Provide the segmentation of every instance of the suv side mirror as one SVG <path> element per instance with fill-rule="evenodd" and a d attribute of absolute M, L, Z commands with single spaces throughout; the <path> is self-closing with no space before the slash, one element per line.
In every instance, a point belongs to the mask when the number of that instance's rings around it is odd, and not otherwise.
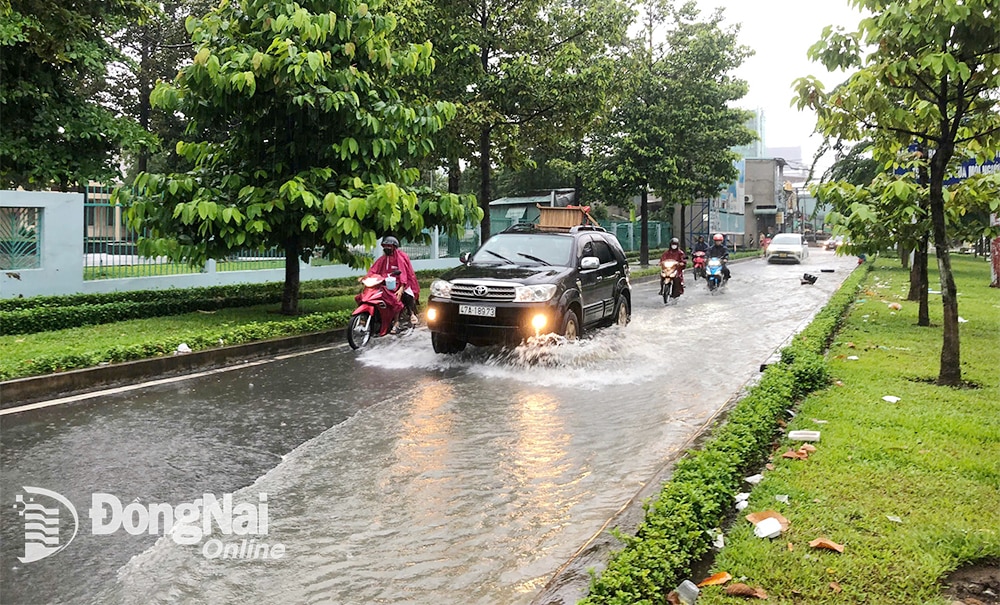
<path fill-rule="evenodd" d="M 598 268 L 600 264 L 598 257 L 591 256 L 587 256 L 582 258 L 580 264 L 580 268 L 584 270 L 590 270 Z"/>
<path fill-rule="evenodd" d="M 460 262 L 463 264 L 467 264 L 469 261 L 471 257 L 471 253 L 467 252 L 462 252 L 459 257 Z"/>

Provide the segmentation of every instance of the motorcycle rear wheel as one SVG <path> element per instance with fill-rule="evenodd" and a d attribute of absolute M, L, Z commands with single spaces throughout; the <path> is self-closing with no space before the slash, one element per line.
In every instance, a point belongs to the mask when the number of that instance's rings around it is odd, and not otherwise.
<path fill-rule="evenodd" d="M 352 316 L 347 331 L 348 344 L 354 349 L 358 349 L 367 345 L 371 338 L 374 328 L 374 320 L 369 312 L 362 312 Z"/>

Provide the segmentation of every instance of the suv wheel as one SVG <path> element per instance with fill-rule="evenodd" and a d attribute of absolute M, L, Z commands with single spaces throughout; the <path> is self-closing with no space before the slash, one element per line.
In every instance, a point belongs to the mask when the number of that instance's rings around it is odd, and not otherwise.
<path fill-rule="evenodd" d="M 574 310 L 570 309 L 566 313 L 564 317 L 561 331 L 560 334 L 569 340 L 576 340 L 581 336 L 582 332 L 578 316 Z"/>
<path fill-rule="evenodd" d="M 626 296 L 623 294 L 619 296 L 614 315 L 613 320 L 614 325 L 624 326 L 627 325 L 630 320 L 630 307 L 629 302 Z"/>
<path fill-rule="evenodd" d="M 466 343 L 455 338 L 449 337 L 437 332 L 431 332 L 432 347 L 435 353 L 442 354 L 450 354 L 462 352 L 466 347 Z"/>

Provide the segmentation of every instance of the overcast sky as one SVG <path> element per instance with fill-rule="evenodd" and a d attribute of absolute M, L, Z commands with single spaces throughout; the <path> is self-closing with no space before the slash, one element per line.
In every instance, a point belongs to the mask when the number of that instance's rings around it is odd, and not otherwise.
<path fill-rule="evenodd" d="M 815 115 L 809 110 L 801 112 L 790 106 L 792 95 L 792 82 L 799 77 L 810 75 L 818 77 L 828 90 L 846 78 L 843 72 L 831 74 L 819 63 L 810 62 L 806 55 L 807 49 L 820 39 L 823 28 L 828 25 L 842 25 L 849 31 L 856 31 L 863 14 L 843 0 L 696 0 L 703 17 L 707 17 L 717 7 L 724 8 L 725 24 L 741 23 L 740 42 L 756 51 L 735 74 L 749 83 L 749 92 L 739 105 L 748 109 L 762 108 L 765 115 L 765 144 L 769 147 L 802 147 L 804 162 L 809 163 L 820 142 L 819 136 L 810 136 L 815 124 Z"/>

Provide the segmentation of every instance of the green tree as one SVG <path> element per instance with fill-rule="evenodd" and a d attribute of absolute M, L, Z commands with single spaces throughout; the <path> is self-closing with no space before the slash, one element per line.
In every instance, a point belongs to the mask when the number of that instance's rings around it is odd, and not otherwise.
<path fill-rule="evenodd" d="M 485 213 L 482 228 L 484 239 L 490 236 L 488 205 L 493 196 L 492 171 L 498 166 L 517 168 L 532 165 L 531 152 L 543 148 L 549 149 L 559 141 L 579 137 L 588 121 L 602 108 L 606 89 L 611 86 L 608 55 L 623 38 L 632 14 L 624 2 L 600 0 L 530 0 L 467 2 L 460 0 L 433 0 L 434 10 L 427 21 L 437 48 L 442 48 L 442 69 L 435 73 L 431 88 L 446 91 L 460 106 L 458 118 L 440 135 L 448 140 L 441 145 L 449 170 L 450 191 L 459 187 L 458 167 L 463 160 L 474 168 L 479 177 L 478 200 Z"/>
<path fill-rule="evenodd" d="M 105 89 L 107 64 L 121 57 L 107 41 L 111 34 L 127 24 L 140 22 L 152 13 L 143 0 L 80 0 L 70 3 L 53 0 L 0 0 L 0 158 L 0 186 L 7 188 L 43 189 L 53 187 L 66 190 L 75 185 L 86 185 L 89 180 L 109 180 L 118 175 L 117 156 L 123 150 L 148 144 L 150 140 L 134 120 L 117 114 L 97 101 L 96 92 Z"/>
<path fill-rule="evenodd" d="M 141 148 L 127 157 L 129 181 L 140 171 L 164 172 L 181 170 L 187 167 L 176 153 L 176 143 L 182 139 L 185 125 L 181 116 L 153 108 L 149 98 L 157 81 L 171 81 L 186 62 L 190 62 L 193 45 L 185 27 L 186 17 L 204 15 L 218 3 L 213 0 L 181 0 L 159 3 L 154 13 L 141 22 L 129 23 L 113 34 L 112 42 L 121 52 L 121 58 L 111 65 L 112 77 L 105 89 L 99 92 L 101 102 L 123 114 L 133 117 L 142 128 L 157 138 L 156 148 Z"/>
<path fill-rule="evenodd" d="M 670 1 L 650 0 L 644 5 L 644 30 L 630 61 L 622 65 L 619 96 L 592 151 L 594 165 L 590 173 L 591 182 L 605 200 L 620 204 L 638 195 L 642 225 L 640 263 L 648 264 L 648 193 L 652 190 L 668 203 L 691 203 L 695 198 L 715 196 L 723 186 L 735 180 L 738 175 L 734 163 L 739 157 L 730 148 L 752 142 L 755 136 L 744 124 L 749 118 L 749 112 L 731 107 L 731 103 L 746 95 L 746 83 L 730 75 L 751 52 L 737 43 L 738 28 L 722 29 L 722 11 L 717 11 L 704 21 L 691 1 L 676 8 Z M 656 29 L 662 24 L 670 24 L 661 43 L 657 43 Z"/>
<path fill-rule="evenodd" d="M 995 189 L 1000 178 L 997 174 L 967 180 L 950 192 L 944 182 L 964 158 L 992 159 L 1000 148 L 1000 44 L 996 26 L 1000 0 L 855 0 L 853 4 L 871 12 L 872 16 L 861 20 L 856 33 L 826 28 L 822 39 L 809 52 L 829 69 L 856 69 L 845 82 L 828 92 L 813 76 L 796 81 L 798 107 L 812 107 L 817 113 L 817 130 L 829 137 L 856 140 L 874 136 L 874 156 L 887 170 L 904 169 L 904 174 L 892 174 L 869 190 L 870 197 L 901 207 L 900 215 L 906 215 L 925 188 L 941 282 L 943 316 L 943 340 L 937 384 L 961 385 L 960 350 L 957 295 L 949 255 L 949 214 L 964 212 L 963 202 L 983 200 L 982 189 Z M 822 184 L 819 197 L 828 198 L 838 193 L 839 182 Z M 859 200 L 852 209 L 873 219 L 877 216 Z M 904 151 L 915 144 L 928 151 L 916 157 Z M 992 210 L 1000 209 L 1000 197 L 989 202 Z M 926 181 L 914 178 L 926 173 Z"/>
<path fill-rule="evenodd" d="M 414 187 L 421 173 L 414 163 L 433 148 L 429 138 L 454 115 L 454 105 L 442 102 L 428 106 L 403 102 L 395 86 L 401 77 L 434 68 L 430 44 L 400 44 L 394 35 L 398 20 L 379 3 L 318 1 L 282 4 L 259 0 L 236 3 L 224 1 L 205 17 L 187 19 L 196 52 L 192 64 L 182 69 L 173 85 L 159 84 L 152 94 L 153 105 L 182 113 L 189 121 L 187 129 L 192 140 L 178 143 L 178 152 L 194 166 L 186 173 L 162 174 L 144 173 L 137 176 L 135 200 L 124 188 L 117 195 L 127 201 L 130 224 L 149 233 L 139 241 L 140 253 L 198 262 L 231 254 L 240 247 L 285 249 L 286 266 L 282 313 L 297 312 L 300 262 L 319 252 L 331 259 L 362 267 L 371 258 L 357 247 L 372 250 L 379 236 L 390 234 L 409 240 L 421 238 L 424 227 L 441 226 L 452 232 L 479 213 L 474 200 Z M 202 135 L 216 133 L 223 127 L 227 136 L 219 142 Z"/>

